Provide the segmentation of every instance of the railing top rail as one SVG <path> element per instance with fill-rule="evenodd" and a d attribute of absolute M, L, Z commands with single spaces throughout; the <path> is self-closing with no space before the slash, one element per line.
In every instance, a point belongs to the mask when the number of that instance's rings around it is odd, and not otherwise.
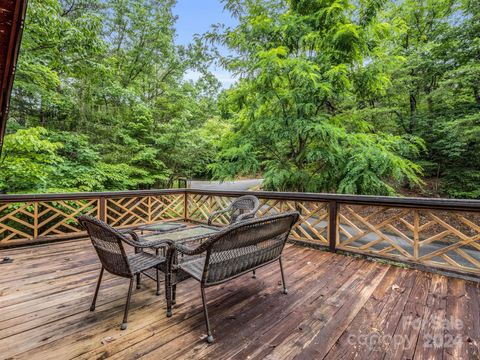
<path fill-rule="evenodd" d="M 42 201 L 68 200 L 83 199 L 90 199 L 103 197 L 110 198 L 136 196 L 142 196 L 184 193 L 186 189 L 163 189 L 141 190 L 118 191 L 100 192 L 57 193 L 41 194 L 6 194 L 0 195 L 0 202 L 9 202 Z"/>
<path fill-rule="evenodd" d="M 45 201 L 87 199 L 104 197 L 109 198 L 139 196 L 160 195 L 186 193 L 191 194 L 200 194 L 218 196 L 240 196 L 248 194 L 257 196 L 258 198 L 298 201 L 318 201 L 323 202 L 335 201 L 341 204 L 365 205 L 420 208 L 475 211 L 480 211 L 480 200 L 452 199 L 428 198 L 400 197 L 357 195 L 349 195 L 322 193 L 285 192 L 267 191 L 241 191 L 219 190 L 186 189 L 181 188 L 179 189 L 161 189 L 122 191 L 100 192 L 66 193 L 46 194 L 10 194 L 0 195 L 0 202 L 6 202 Z"/>

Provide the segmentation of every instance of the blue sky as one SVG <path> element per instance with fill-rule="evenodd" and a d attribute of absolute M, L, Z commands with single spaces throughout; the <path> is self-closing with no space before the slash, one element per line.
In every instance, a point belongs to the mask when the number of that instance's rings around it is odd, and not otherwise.
<path fill-rule="evenodd" d="M 218 0 L 178 0 L 173 12 L 179 17 L 176 24 L 177 36 L 176 43 L 185 45 L 191 42 L 195 34 L 202 34 L 209 30 L 212 24 L 222 23 L 228 26 L 232 26 L 236 24 L 236 20 L 231 17 L 229 12 L 223 10 L 223 4 Z M 232 77 L 230 73 L 221 68 L 211 68 L 212 71 L 223 85 L 223 87 L 228 88 L 235 81 Z M 195 80 L 198 76 L 198 74 L 191 72 L 187 74 L 186 78 Z M 227 53 L 227 49 L 223 49 L 223 53 Z"/>

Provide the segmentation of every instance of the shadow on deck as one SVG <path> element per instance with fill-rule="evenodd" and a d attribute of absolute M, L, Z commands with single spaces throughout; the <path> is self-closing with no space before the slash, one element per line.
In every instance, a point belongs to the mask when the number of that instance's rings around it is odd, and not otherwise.
<path fill-rule="evenodd" d="M 224 285 L 208 289 L 209 311 L 216 342 L 209 346 L 203 339 L 205 332 L 200 293 L 197 281 L 188 280 L 178 286 L 176 307 L 172 318 L 166 318 L 164 293 L 155 297 L 155 284 L 145 278 L 141 288 L 133 293 L 128 329 L 122 332 L 119 327 L 129 281 L 107 274 L 102 282 L 96 312 L 88 312 L 100 266 L 93 249 L 87 239 L 40 246 L 0 251 L 0 256 L 12 256 L 13 263 L 0 265 L 1 276 L 0 295 L 0 358 L 67 359 L 77 357 L 86 359 L 111 357 L 124 359 L 141 357 L 169 359 L 216 358 L 262 359 L 267 356 L 273 359 L 303 358 L 308 359 L 397 359 L 428 358 L 479 359 L 480 329 L 480 284 L 291 245 L 286 248 L 284 256 L 289 295 L 280 294 L 280 275 L 276 263 L 258 270 L 256 280 L 246 275 Z"/>

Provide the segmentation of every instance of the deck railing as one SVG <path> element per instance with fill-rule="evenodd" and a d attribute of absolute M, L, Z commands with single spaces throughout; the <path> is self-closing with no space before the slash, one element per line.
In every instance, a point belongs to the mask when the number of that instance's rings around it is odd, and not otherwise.
<path fill-rule="evenodd" d="M 291 235 L 292 240 L 328 248 L 332 251 L 340 251 L 384 258 L 433 269 L 440 269 L 476 276 L 480 276 L 480 201 L 472 200 L 406 198 L 303 193 L 224 191 L 185 189 L 87 193 L 17 195 L 0 195 L 0 247 L 69 239 L 85 235 L 74 219 L 81 214 L 89 214 L 97 217 L 116 227 L 129 227 L 166 220 L 186 220 L 205 223 L 210 213 L 224 207 L 234 198 L 248 193 L 256 195 L 261 201 L 260 216 L 291 210 L 298 210 L 302 215 Z M 218 218 L 217 224 L 226 224 L 227 218 Z"/>

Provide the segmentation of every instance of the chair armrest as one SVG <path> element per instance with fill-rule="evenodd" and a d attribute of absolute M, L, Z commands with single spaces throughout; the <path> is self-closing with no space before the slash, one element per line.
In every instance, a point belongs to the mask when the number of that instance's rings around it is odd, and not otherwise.
<path fill-rule="evenodd" d="M 237 217 L 236 222 L 241 222 L 239 221 L 247 220 L 251 218 L 254 218 L 255 214 L 256 214 L 257 210 L 252 210 L 252 211 L 245 213 L 242 214 Z"/>
<path fill-rule="evenodd" d="M 156 249 L 162 247 L 170 246 L 172 242 L 169 240 L 152 240 L 154 241 L 150 241 L 138 242 L 135 246 L 135 247 L 140 248 L 152 248 Z"/>
<path fill-rule="evenodd" d="M 200 247 L 194 248 L 190 248 L 184 245 L 179 244 L 175 244 L 171 247 L 173 247 L 173 249 L 183 254 L 188 255 L 196 255 L 201 253 L 204 251 L 199 251 L 198 248 Z"/>
<path fill-rule="evenodd" d="M 221 214 L 224 213 L 228 212 L 230 210 L 231 206 L 228 206 L 227 208 L 216 211 L 212 213 L 208 216 L 208 222 L 207 220 L 208 225 L 211 225 L 214 219 Z"/>
<path fill-rule="evenodd" d="M 180 242 L 174 242 L 170 240 L 169 247 L 173 252 L 177 251 L 183 254 L 188 255 L 198 255 L 206 251 L 209 246 L 211 242 L 212 235 L 216 235 L 216 233 L 213 234 L 201 235 L 187 239 L 186 241 Z M 185 244 L 198 242 L 202 242 L 200 244 L 194 247 L 190 247 Z M 203 243 L 202 240 L 206 240 Z"/>
<path fill-rule="evenodd" d="M 173 243 L 170 247 L 172 250 L 177 251 L 183 254 L 188 255 L 198 255 L 206 251 L 207 246 L 204 244 L 206 244 L 210 243 L 206 240 L 205 242 L 193 248 L 187 246 L 183 244 L 177 243 Z"/>

